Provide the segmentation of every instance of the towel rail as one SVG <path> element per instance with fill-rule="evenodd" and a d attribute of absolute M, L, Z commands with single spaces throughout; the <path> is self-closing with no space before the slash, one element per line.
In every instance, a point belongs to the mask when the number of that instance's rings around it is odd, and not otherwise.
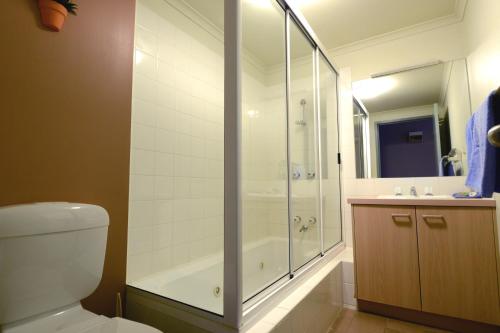
<path fill-rule="evenodd" d="M 492 145 L 496 147 L 500 147 L 500 125 L 495 125 L 497 126 L 493 126 L 488 132 L 488 140 Z M 500 85 L 496 91 L 495 96 L 497 98 L 499 98 L 500 96 Z"/>
<path fill-rule="evenodd" d="M 500 147 L 500 125 L 497 125 L 493 127 L 488 131 L 488 140 L 492 145 L 496 147 Z"/>

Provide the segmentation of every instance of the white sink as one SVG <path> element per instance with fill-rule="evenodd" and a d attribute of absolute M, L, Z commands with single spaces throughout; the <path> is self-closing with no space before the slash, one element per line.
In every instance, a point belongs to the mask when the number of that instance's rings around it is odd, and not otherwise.
<path fill-rule="evenodd" d="M 409 199 L 418 200 L 420 199 L 424 200 L 447 199 L 453 199 L 453 197 L 449 195 L 420 195 L 416 196 L 408 195 L 378 195 L 377 198 L 384 199 Z"/>
<path fill-rule="evenodd" d="M 382 199 L 416 199 L 417 197 L 409 195 L 378 195 L 377 198 Z"/>
<path fill-rule="evenodd" d="M 418 197 L 422 199 L 454 199 L 454 197 L 450 195 L 430 195 L 432 196 L 426 195 L 422 195 Z"/>

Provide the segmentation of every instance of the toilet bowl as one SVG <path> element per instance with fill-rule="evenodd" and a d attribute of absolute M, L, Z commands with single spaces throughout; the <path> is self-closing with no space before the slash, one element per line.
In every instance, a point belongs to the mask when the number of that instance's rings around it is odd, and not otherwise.
<path fill-rule="evenodd" d="M 101 207 L 87 204 L 59 203 L 37 203 L 31 204 L 2 207 L 0 213 L 0 331 L 4 333 L 157 333 L 161 332 L 146 325 L 120 318 L 110 318 L 95 314 L 82 308 L 80 300 L 90 295 L 97 287 L 102 277 L 109 219 L 107 212 Z"/>

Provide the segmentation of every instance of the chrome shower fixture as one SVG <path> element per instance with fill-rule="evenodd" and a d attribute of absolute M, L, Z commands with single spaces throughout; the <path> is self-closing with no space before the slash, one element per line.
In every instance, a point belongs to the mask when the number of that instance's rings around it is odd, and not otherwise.
<path fill-rule="evenodd" d="M 300 102 L 300 104 L 302 108 L 302 119 L 296 121 L 295 124 L 299 126 L 306 126 L 305 115 L 305 110 L 307 102 L 306 99 L 301 99 Z"/>

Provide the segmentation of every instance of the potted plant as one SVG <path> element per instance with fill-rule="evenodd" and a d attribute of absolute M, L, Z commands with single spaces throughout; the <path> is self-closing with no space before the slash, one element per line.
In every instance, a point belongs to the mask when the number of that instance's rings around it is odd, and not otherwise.
<path fill-rule="evenodd" d="M 68 14 L 68 13 L 76 15 L 77 5 L 70 0 L 38 0 L 43 25 L 54 31 L 60 31 Z"/>

